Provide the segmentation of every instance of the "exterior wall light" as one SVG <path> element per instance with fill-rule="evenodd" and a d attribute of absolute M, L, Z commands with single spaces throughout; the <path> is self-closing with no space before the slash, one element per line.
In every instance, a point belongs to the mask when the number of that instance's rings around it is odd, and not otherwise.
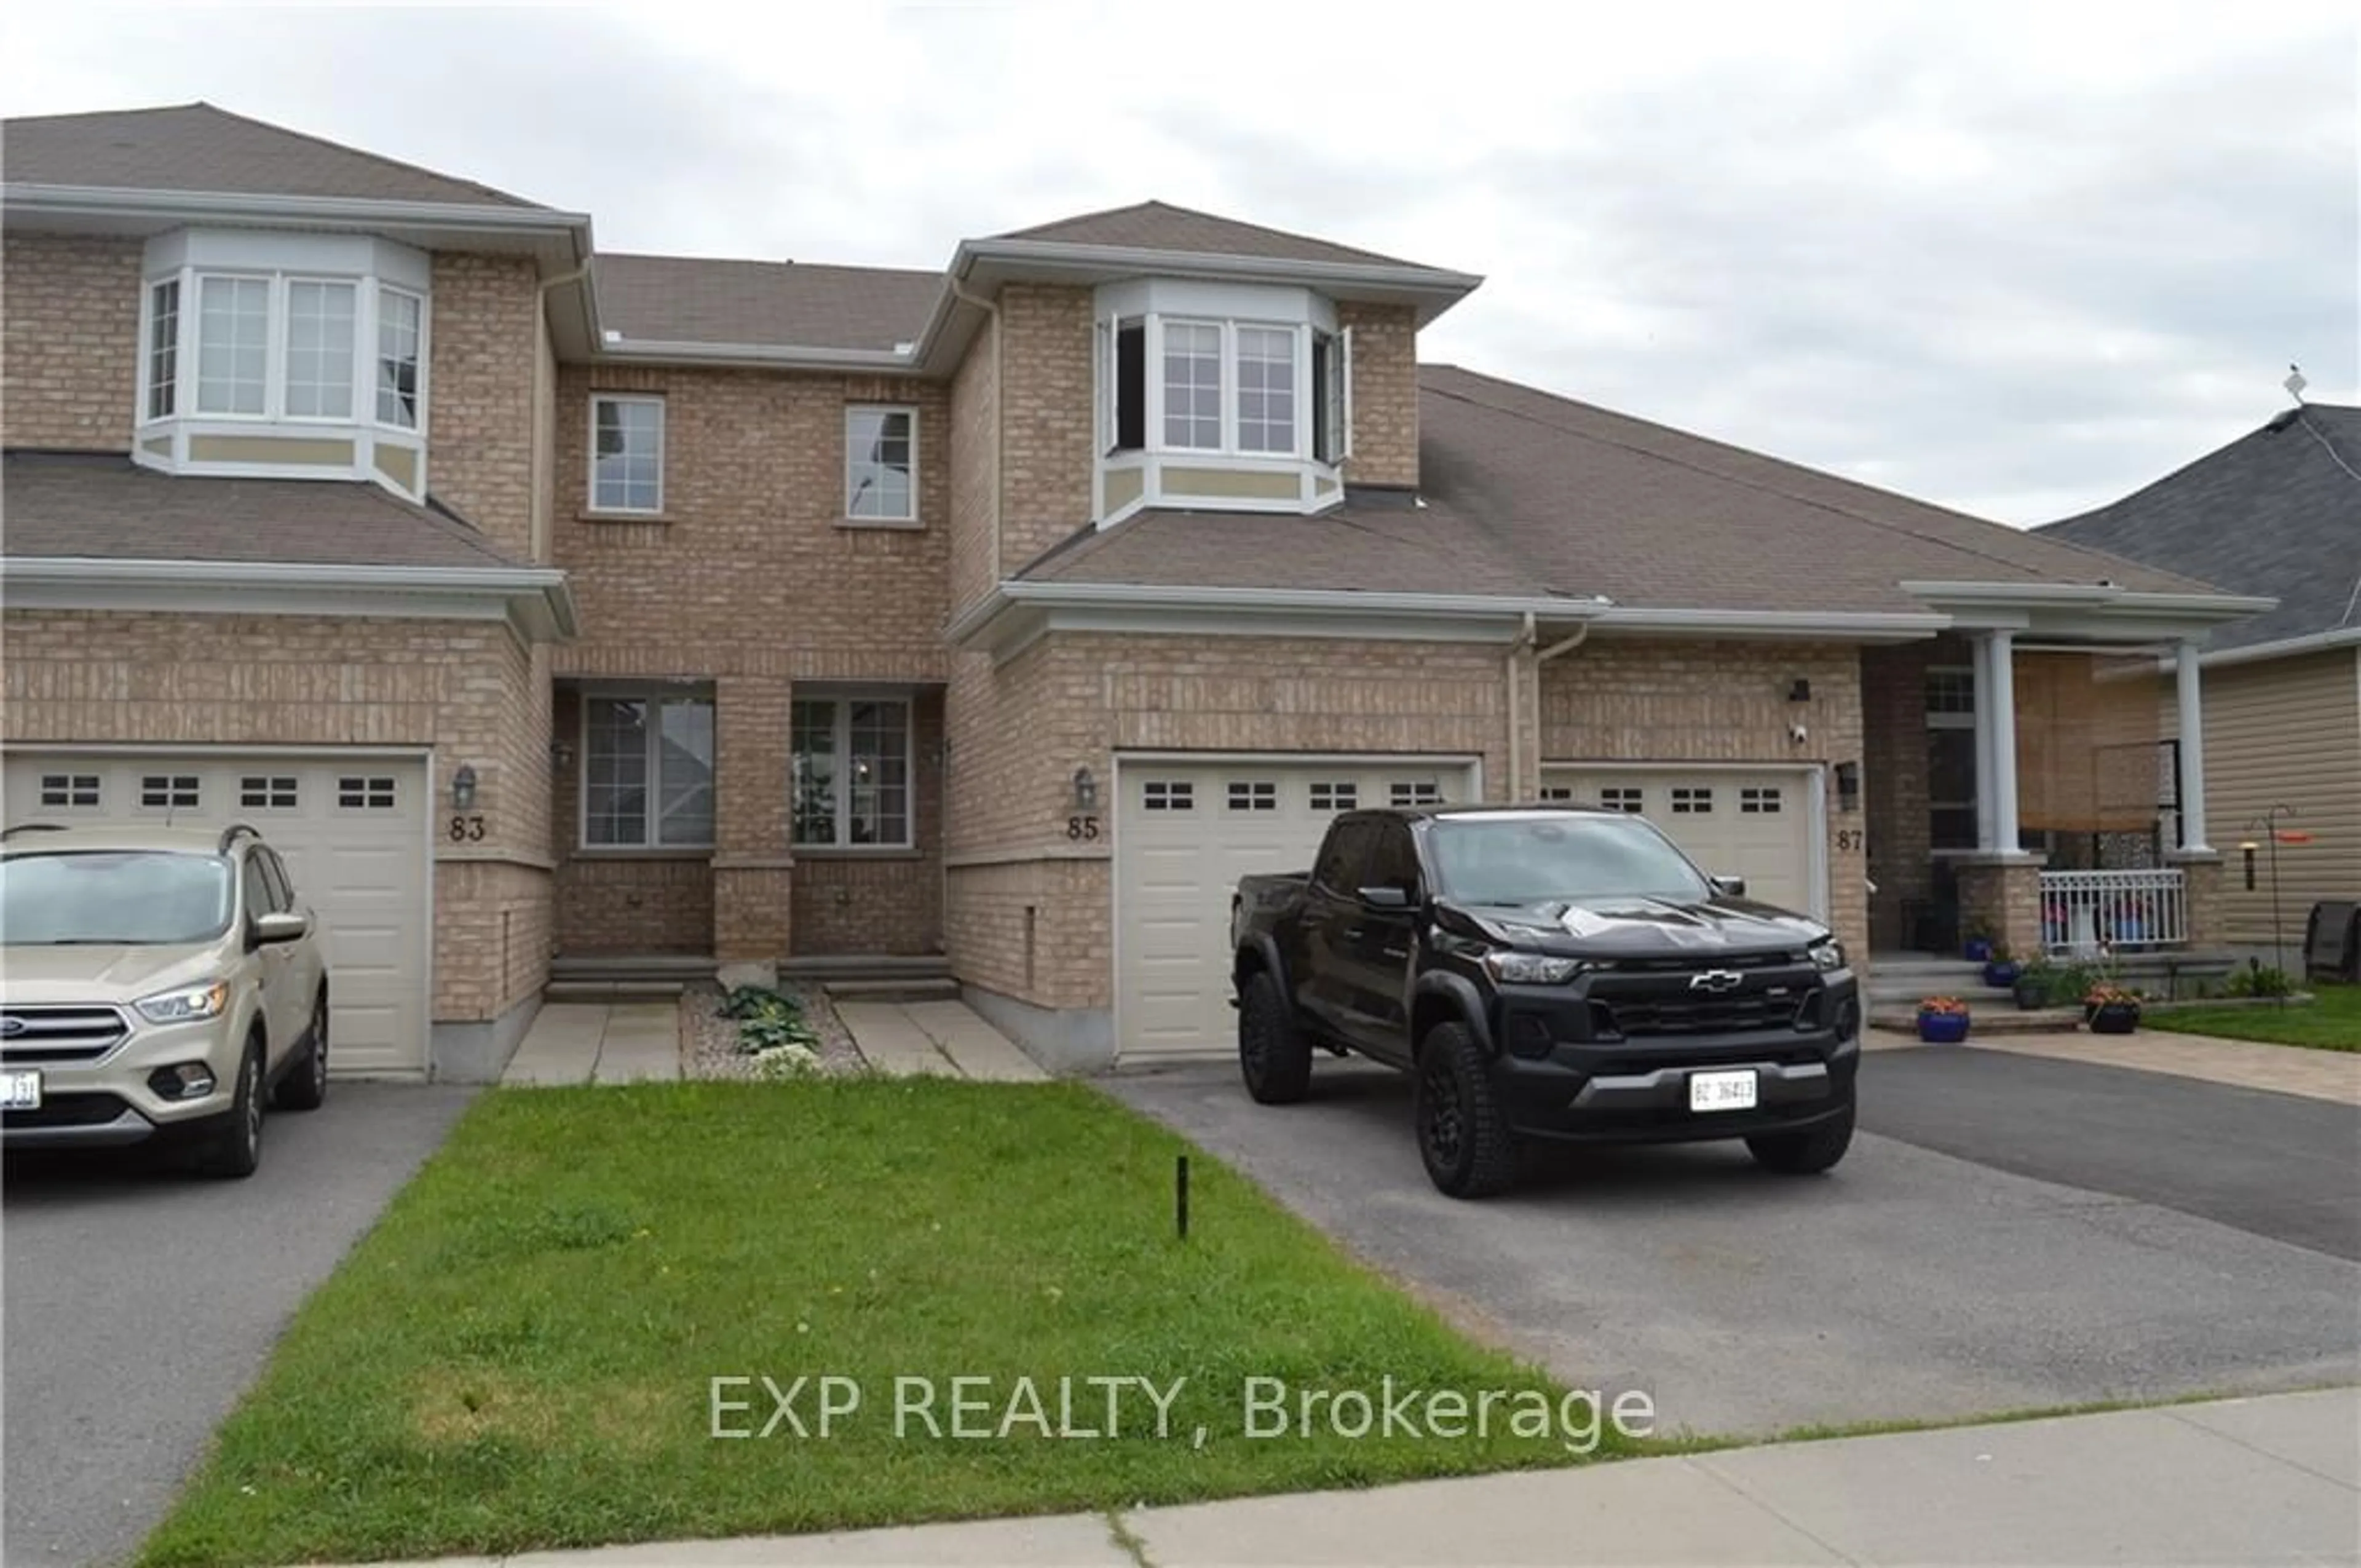
<path fill-rule="evenodd" d="M 472 765 L 463 763 L 454 774 L 451 786 L 453 807 L 459 812 L 471 811 L 475 802 L 478 776 Z"/>
<path fill-rule="evenodd" d="M 1079 813 L 1091 813 L 1098 810 L 1098 784 L 1092 771 L 1086 766 L 1077 767 L 1071 776 L 1071 800 L 1073 809 Z"/>
<path fill-rule="evenodd" d="M 1811 690 L 1809 679 L 1802 677 L 1796 677 L 1792 680 L 1788 693 L 1788 700 L 1795 704 L 1811 701 Z"/>
<path fill-rule="evenodd" d="M 1859 762 L 1849 761 L 1837 763 L 1835 769 L 1837 792 L 1839 810 L 1846 813 L 1858 812 L 1861 802 L 1861 774 Z"/>

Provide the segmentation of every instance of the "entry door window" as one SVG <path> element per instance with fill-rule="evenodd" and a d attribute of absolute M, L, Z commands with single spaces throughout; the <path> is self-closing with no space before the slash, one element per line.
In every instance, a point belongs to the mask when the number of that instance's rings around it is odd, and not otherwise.
<path fill-rule="evenodd" d="M 1927 670 L 1925 684 L 1930 842 L 1935 849 L 1974 849 L 1977 845 L 1975 692 L 1971 670 L 1937 665 Z"/>

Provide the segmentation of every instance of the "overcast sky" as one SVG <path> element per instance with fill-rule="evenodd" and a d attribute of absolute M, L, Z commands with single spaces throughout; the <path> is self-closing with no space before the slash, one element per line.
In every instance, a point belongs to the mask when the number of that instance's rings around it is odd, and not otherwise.
<path fill-rule="evenodd" d="M 12 115 L 203 100 L 593 215 L 602 248 L 939 268 L 958 240 L 1151 196 L 1488 276 L 1486 286 L 1425 334 L 1422 352 L 2021 524 L 2106 502 L 2246 432 L 2286 404 L 2279 380 L 2300 360 L 2317 400 L 2361 401 L 2360 7 L 2347 0 L 2226 4 L 1591 4 L 964 5 L 891 7 L 775 0 L 710 11 L 685 3 L 604 10 L 12 6 L 0 53 L 0 99 Z"/>

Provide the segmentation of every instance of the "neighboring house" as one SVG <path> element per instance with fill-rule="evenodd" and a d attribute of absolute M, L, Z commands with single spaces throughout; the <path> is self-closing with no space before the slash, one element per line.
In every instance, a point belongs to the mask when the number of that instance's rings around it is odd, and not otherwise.
<path fill-rule="evenodd" d="M 2234 866 L 2225 884 L 2221 940 L 2268 948 L 2284 930 L 2291 960 L 2311 905 L 2320 900 L 2361 900 L 2361 408 L 2306 403 L 2111 505 L 2045 527 L 2044 534 L 2279 601 L 2275 609 L 2222 629 L 2202 648 L 2202 745 L 2209 817 L 2218 849 L 2256 846 L 2255 886 L 2247 888 L 2243 866 Z M 2275 916 L 2271 870 L 2276 833 L 2279 908 Z M 2167 706 L 2168 730 L 2179 738 L 2178 705 Z"/>
<path fill-rule="evenodd" d="M 2057 758 L 2015 697 L 2154 714 L 2093 677 L 2106 653 L 2197 637 L 2266 603 L 1468 371 L 1416 363 L 1417 332 L 1478 286 L 1476 277 L 1148 202 L 960 245 L 939 272 L 597 254 L 588 219 L 198 105 L 5 126 L 6 816 L 253 817 L 286 850 L 329 927 L 341 1066 L 480 1077 L 514 1048 L 556 954 L 682 954 L 732 961 L 937 954 L 979 1007 L 1053 1063 L 1221 1048 L 1228 1032 L 1226 913 L 1239 872 L 1304 865 L 1331 812 L 1367 804 L 1571 797 L 1647 812 L 1711 869 L 1831 920 L 1855 950 L 1940 938 L 1960 913 L 2024 948 L 2045 939 L 2041 812 L 2072 819 L 2017 757 Z M 2147 873 L 2135 942 L 2203 940 L 2217 872 L 2191 788 L 2185 863 Z"/>

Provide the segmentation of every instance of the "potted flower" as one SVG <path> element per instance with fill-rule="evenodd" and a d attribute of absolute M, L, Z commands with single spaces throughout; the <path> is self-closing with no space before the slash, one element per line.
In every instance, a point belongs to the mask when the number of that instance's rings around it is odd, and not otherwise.
<path fill-rule="evenodd" d="M 2016 1006 L 2023 1011 L 2037 1010 L 2048 1004 L 2052 981 L 2050 968 L 2043 959 L 2037 958 L 2020 966 L 2011 986 Z"/>
<path fill-rule="evenodd" d="M 1982 978 L 1986 987 L 2006 990 L 2014 988 L 2021 971 L 2021 966 L 2014 960 L 2004 947 L 1995 946 L 1990 958 L 1984 964 Z"/>
<path fill-rule="evenodd" d="M 2141 999 L 2138 993 L 2111 983 L 2099 983 L 2086 992 L 2083 998 L 2085 1022 L 2093 1033 L 2118 1035 L 2131 1034 L 2137 1027 L 2141 1012 Z"/>
<path fill-rule="evenodd" d="M 1991 961 L 1993 957 L 1993 942 L 1989 929 L 1981 926 L 1971 926 L 1968 929 L 1962 948 L 1962 954 L 1967 960 L 1982 964 Z"/>
<path fill-rule="evenodd" d="M 1950 997 L 1931 996 L 1922 999 L 1916 1014 L 1916 1023 L 1919 1038 L 1926 1043 L 1960 1043 L 1967 1038 L 1971 1019 L 1970 1009 L 1964 1002 Z"/>

